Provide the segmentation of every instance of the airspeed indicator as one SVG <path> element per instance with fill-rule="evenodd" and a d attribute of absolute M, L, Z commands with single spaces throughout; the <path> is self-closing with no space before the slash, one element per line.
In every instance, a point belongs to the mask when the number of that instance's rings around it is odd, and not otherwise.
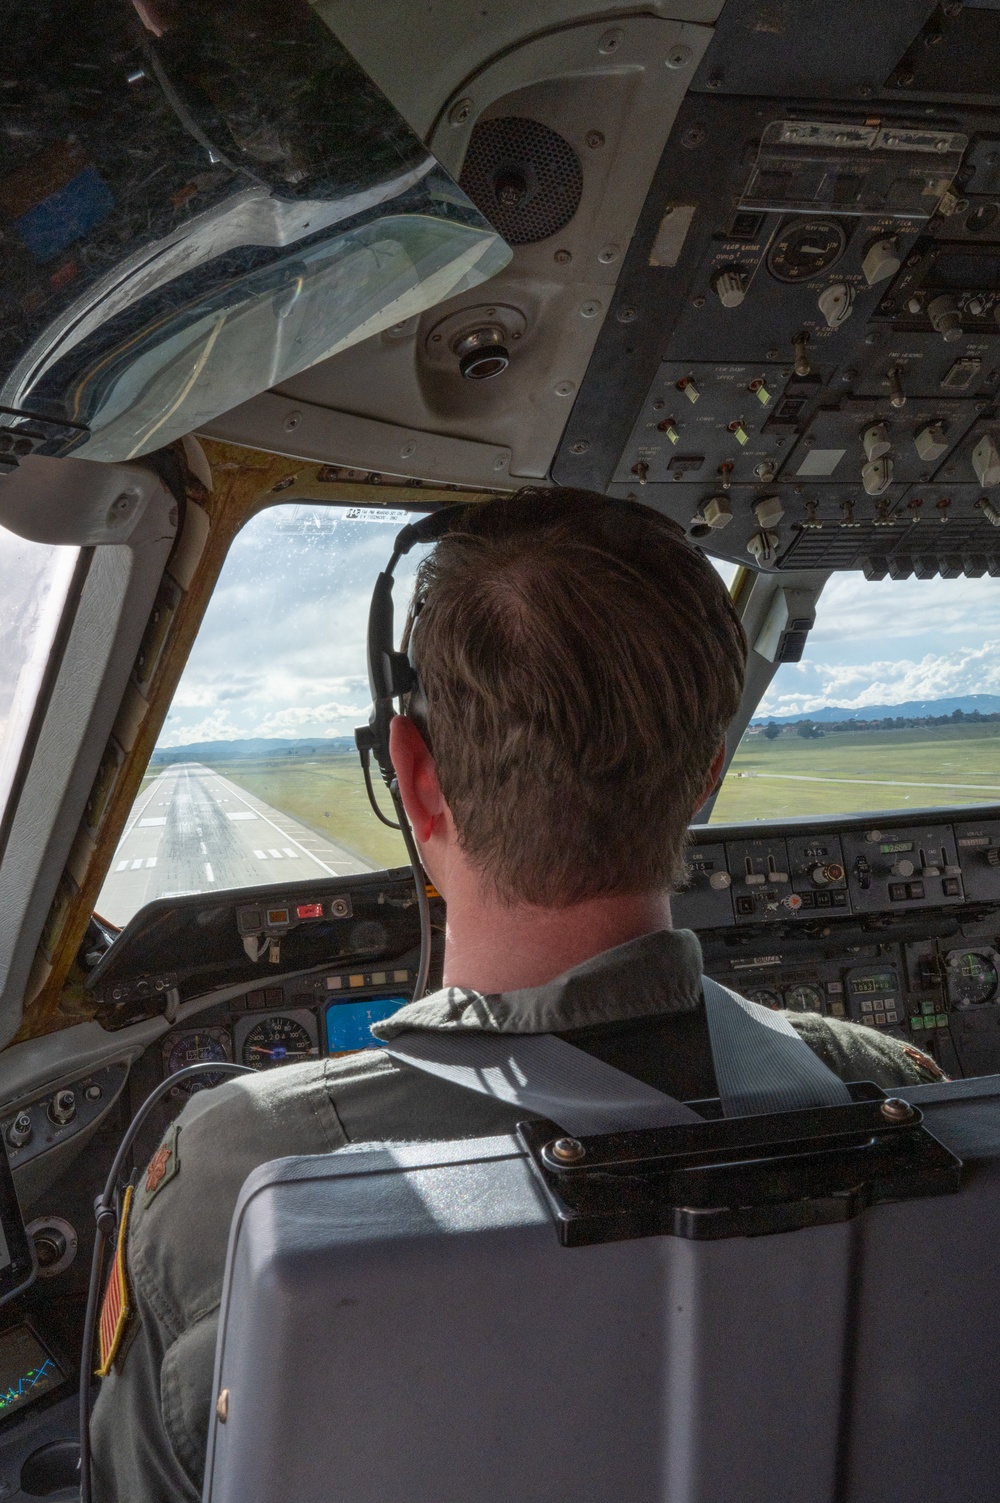
<path fill-rule="evenodd" d="M 264 1018 L 249 1031 L 242 1045 L 242 1063 L 254 1069 L 260 1070 L 317 1056 L 318 1049 L 306 1028 L 293 1018 L 277 1015 Z"/>

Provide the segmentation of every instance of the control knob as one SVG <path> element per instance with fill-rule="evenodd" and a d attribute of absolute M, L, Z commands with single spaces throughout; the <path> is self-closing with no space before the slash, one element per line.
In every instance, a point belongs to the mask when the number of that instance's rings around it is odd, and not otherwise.
<path fill-rule="evenodd" d="M 734 267 L 718 271 L 712 278 L 712 286 L 723 307 L 730 309 L 737 307 L 743 302 L 746 295 L 746 282 L 742 272 Z"/>
<path fill-rule="evenodd" d="M 844 868 L 838 863 L 819 863 L 811 869 L 810 876 L 815 885 L 821 886 L 842 881 L 844 877 Z"/>
<path fill-rule="evenodd" d="M 952 343 L 961 338 L 961 315 L 955 298 L 949 294 L 941 294 L 928 304 L 927 311 L 932 327 L 946 342 Z"/>
<path fill-rule="evenodd" d="M 893 461 L 889 458 L 883 458 L 864 464 L 861 474 L 863 488 L 868 495 L 875 496 L 882 494 L 891 484 L 893 477 Z"/>
<path fill-rule="evenodd" d="M 713 529 L 718 530 L 727 525 L 732 519 L 732 508 L 728 498 L 723 495 L 717 495 L 709 498 L 701 507 L 700 513 L 694 520 L 702 523 Z"/>
<path fill-rule="evenodd" d="M 891 447 L 891 442 L 888 425 L 882 422 L 872 424 L 863 431 L 862 438 L 862 444 L 866 458 L 870 462 L 874 462 L 889 454 Z"/>
<path fill-rule="evenodd" d="M 761 528 L 768 529 L 776 527 L 784 516 L 784 508 L 780 496 L 771 495 L 762 498 L 753 505 L 754 513 Z"/>
<path fill-rule="evenodd" d="M 973 449 L 971 457 L 973 468 L 980 484 L 985 488 L 1000 485 L 1000 450 L 993 435 L 987 432 L 979 440 Z"/>
<path fill-rule="evenodd" d="M 7 1129 L 6 1138 L 10 1147 L 19 1148 L 27 1144 L 33 1136 L 33 1128 L 30 1116 L 27 1111 L 20 1111 Z"/>
<path fill-rule="evenodd" d="M 728 872 L 719 870 L 711 873 L 709 877 L 709 886 L 713 889 L 719 891 L 728 889 L 732 883 L 732 878 Z"/>
<path fill-rule="evenodd" d="M 892 864 L 890 870 L 893 875 L 905 878 L 911 877 L 914 873 L 915 868 L 913 862 L 907 859 L 900 859 Z"/>
<path fill-rule="evenodd" d="M 853 313 L 853 291 L 845 282 L 836 282 L 825 288 L 818 298 L 818 308 L 829 328 L 835 330 L 841 327 Z"/>
<path fill-rule="evenodd" d="M 992 846 L 983 852 L 983 857 L 986 864 L 992 867 L 996 867 L 1000 866 L 1000 846 Z"/>
<path fill-rule="evenodd" d="M 868 249 L 862 261 L 862 271 L 869 286 L 872 286 L 895 275 L 901 264 L 897 242 L 890 238 L 882 238 L 874 242 Z"/>
<path fill-rule="evenodd" d="M 914 435 L 914 442 L 919 458 L 926 463 L 934 462 L 945 454 L 949 447 L 946 424 L 937 420 L 924 426 Z"/>
<path fill-rule="evenodd" d="M 64 1089 L 56 1092 L 48 1106 L 47 1115 L 52 1122 L 59 1126 L 65 1126 L 74 1120 L 77 1110 L 75 1093 L 69 1089 Z"/>

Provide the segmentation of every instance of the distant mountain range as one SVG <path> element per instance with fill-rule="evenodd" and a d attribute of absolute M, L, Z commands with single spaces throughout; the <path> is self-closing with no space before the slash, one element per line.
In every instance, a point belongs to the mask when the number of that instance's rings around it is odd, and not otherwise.
<path fill-rule="evenodd" d="M 204 742 L 178 746 L 155 748 L 150 763 L 155 766 L 178 761 L 263 756 L 292 756 L 315 755 L 355 751 L 354 737 L 319 737 L 309 740 L 297 740 L 277 738 L 255 738 Z"/>
<path fill-rule="evenodd" d="M 785 724 L 808 720 L 818 723 L 842 722 L 851 720 L 866 721 L 898 718 L 940 717 L 950 715 L 957 709 L 967 713 L 975 711 L 985 714 L 1000 713 L 1000 696 L 987 694 L 974 694 L 931 700 L 906 701 L 896 705 L 877 705 L 854 708 L 826 706 L 807 712 L 792 714 L 754 716 L 750 725 Z"/>

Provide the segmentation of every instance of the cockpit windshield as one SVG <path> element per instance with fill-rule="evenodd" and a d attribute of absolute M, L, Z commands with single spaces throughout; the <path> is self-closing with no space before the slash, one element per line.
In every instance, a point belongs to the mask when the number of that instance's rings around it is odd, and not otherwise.
<path fill-rule="evenodd" d="M 992 803 L 1000 801 L 1000 606 L 994 578 L 943 578 L 870 581 L 854 572 L 834 576 L 824 588 L 801 662 L 782 664 L 764 695 L 737 752 L 711 817 L 715 821 L 736 821 Z"/>
<path fill-rule="evenodd" d="M 103 917 L 120 926 L 153 898 L 356 873 L 407 864 L 402 837 L 377 821 L 368 804 L 352 732 L 369 714 L 365 632 L 372 582 L 387 561 L 395 531 L 413 516 L 396 509 L 295 503 L 273 507 L 253 518 L 235 538 L 96 906 Z M 397 609 L 401 621 L 418 558 L 415 550 L 397 571 Z"/>
<path fill-rule="evenodd" d="M 44 544 L 28 541 L 0 527 L 0 823 L 4 816 L 28 735 L 58 628 L 66 603 L 80 549 L 75 547 Z"/>

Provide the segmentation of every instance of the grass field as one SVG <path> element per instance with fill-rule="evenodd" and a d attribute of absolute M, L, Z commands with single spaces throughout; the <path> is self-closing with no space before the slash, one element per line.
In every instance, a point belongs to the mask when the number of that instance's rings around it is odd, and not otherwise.
<path fill-rule="evenodd" d="M 788 732 L 772 742 L 758 734 L 743 740 L 715 807 L 712 823 L 778 819 L 803 816 L 1000 802 L 1000 723 L 968 724 L 921 729 L 835 733 L 810 741 Z M 205 760 L 218 772 L 378 868 L 407 864 L 401 836 L 380 824 L 370 811 L 357 756 L 338 753 L 317 757 L 281 756 Z M 382 808 L 391 813 L 387 794 L 376 777 L 376 790 Z M 147 774 L 143 787 L 164 769 L 157 764 Z"/>
<path fill-rule="evenodd" d="M 205 765 L 354 854 L 375 867 L 394 867 L 408 864 L 401 835 L 380 824 L 371 812 L 357 755 L 340 753 L 312 758 L 292 756 L 204 759 Z M 378 772 L 373 768 L 373 780 L 381 808 L 392 818 L 391 802 Z M 151 772 L 157 776 L 163 767 L 154 765 Z"/>
<path fill-rule="evenodd" d="M 712 822 L 764 820 L 816 814 L 832 814 L 1000 802 L 1000 722 L 915 729 L 834 733 L 809 741 L 789 732 L 770 742 L 760 733 L 743 739 L 713 812 Z"/>

